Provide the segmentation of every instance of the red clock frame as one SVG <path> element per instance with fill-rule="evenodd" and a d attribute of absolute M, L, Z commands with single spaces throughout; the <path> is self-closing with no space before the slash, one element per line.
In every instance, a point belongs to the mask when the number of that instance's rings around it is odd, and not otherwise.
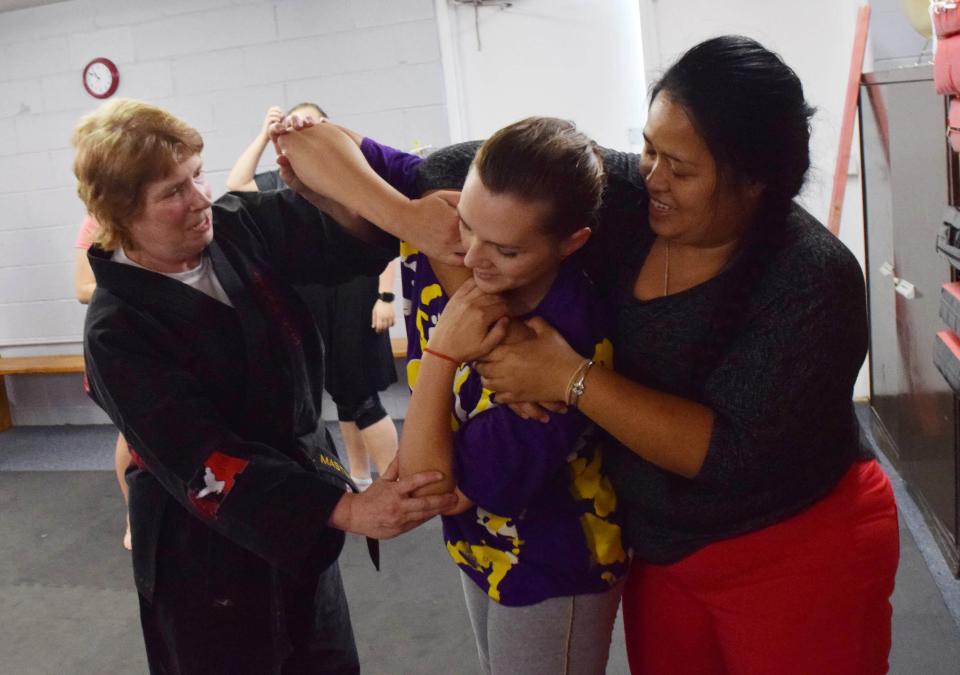
<path fill-rule="evenodd" d="M 110 59 L 103 57 L 99 57 L 90 61 L 84 68 L 82 77 L 84 87 L 88 94 L 98 99 L 106 99 L 113 95 L 116 91 L 119 85 L 120 77 L 119 72 L 115 64 Z M 92 67 L 100 63 L 106 67 L 112 80 L 109 88 L 103 92 L 96 92 L 91 89 L 87 79 L 87 74 Z"/>

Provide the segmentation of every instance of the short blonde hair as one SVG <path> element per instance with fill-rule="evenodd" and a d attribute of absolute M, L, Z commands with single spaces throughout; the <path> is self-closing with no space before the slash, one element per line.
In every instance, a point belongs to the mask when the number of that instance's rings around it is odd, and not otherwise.
<path fill-rule="evenodd" d="M 142 210 L 146 186 L 152 182 L 163 178 L 184 160 L 203 151 L 203 141 L 198 131 L 169 112 L 145 102 L 122 98 L 109 101 L 81 120 L 73 132 L 72 141 L 75 148 L 74 172 L 78 181 L 77 191 L 88 211 L 100 224 L 93 243 L 110 252 L 120 246 L 131 247 L 129 221 Z"/>

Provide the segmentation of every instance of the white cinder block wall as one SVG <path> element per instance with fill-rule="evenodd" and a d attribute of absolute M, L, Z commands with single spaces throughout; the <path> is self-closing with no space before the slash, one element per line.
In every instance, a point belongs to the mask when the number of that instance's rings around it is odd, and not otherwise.
<path fill-rule="evenodd" d="M 483 138 L 503 126 L 530 115 L 549 115 L 574 120 L 581 129 L 602 145 L 627 151 L 639 151 L 642 145 L 641 131 L 646 117 L 646 91 L 638 0 L 522 0 L 505 9 L 497 6 L 482 7 L 476 14 L 470 5 L 450 5 L 447 0 L 435 0 L 442 41 L 449 35 L 448 98 L 452 135 L 457 139 Z"/>
<path fill-rule="evenodd" d="M 0 14 L 0 235 L 0 355 L 79 352 L 84 309 L 74 298 L 72 283 L 73 244 L 85 210 L 76 196 L 69 136 L 78 118 L 98 105 L 82 88 L 81 72 L 88 60 L 101 55 L 117 63 L 121 79 L 117 96 L 140 97 L 169 109 L 197 127 L 205 138 L 204 161 L 216 194 L 223 190 L 228 169 L 259 129 L 269 105 L 288 107 L 307 99 L 319 103 L 336 120 L 403 149 L 419 144 L 441 146 L 449 140 L 442 69 L 433 0 L 165 0 L 74 0 Z M 7 377 L 15 425 L 106 422 L 106 417 L 81 394 L 79 376 Z M 275 163 L 269 148 L 260 167 L 267 170 Z"/>

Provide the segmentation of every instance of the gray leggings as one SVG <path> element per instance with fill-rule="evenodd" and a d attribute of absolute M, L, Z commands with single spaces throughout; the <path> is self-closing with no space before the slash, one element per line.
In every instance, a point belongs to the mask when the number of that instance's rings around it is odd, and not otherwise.
<path fill-rule="evenodd" d="M 615 619 L 623 587 L 623 580 L 604 593 L 551 598 L 534 605 L 518 607 L 503 606 L 493 600 L 461 571 L 461 577 L 467 608 L 476 638 L 482 671 L 487 675 L 601 675 L 605 672 Z"/>

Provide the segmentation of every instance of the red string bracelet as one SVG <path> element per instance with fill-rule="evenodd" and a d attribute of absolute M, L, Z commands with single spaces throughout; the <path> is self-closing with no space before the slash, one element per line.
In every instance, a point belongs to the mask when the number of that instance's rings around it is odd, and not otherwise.
<path fill-rule="evenodd" d="M 428 353 L 438 357 L 446 360 L 459 366 L 460 362 L 449 356 L 440 352 L 433 350 L 426 346 L 423 350 L 424 353 Z"/>

